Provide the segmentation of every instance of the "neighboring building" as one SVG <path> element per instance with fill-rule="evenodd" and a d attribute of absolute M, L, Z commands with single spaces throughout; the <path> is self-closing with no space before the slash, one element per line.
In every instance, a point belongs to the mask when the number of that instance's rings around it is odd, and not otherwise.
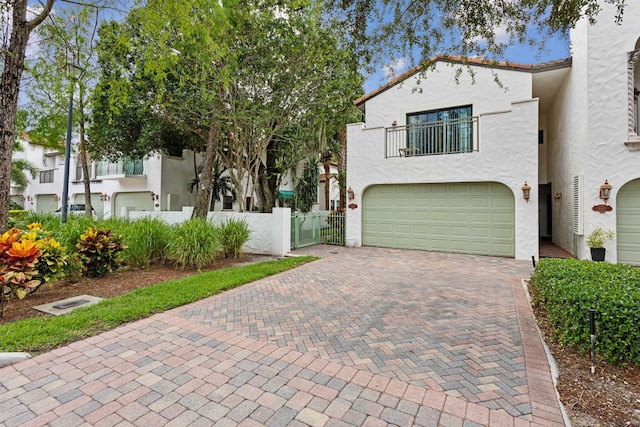
<path fill-rule="evenodd" d="M 186 206 L 194 206 L 196 199 L 195 189 L 189 190 L 191 184 L 194 180 L 194 152 L 184 149 L 183 157 L 179 157 L 157 154 L 143 160 L 124 159 L 116 162 L 104 161 L 90 162 L 89 169 L 91 184 L 91 202 L 97 218 L 122 217 L 128 216 L 128 211 L 179 211 Z M 28 210 L 45 213 L 53 213 L 61 207 L 61 200 L 64 178 L 64 153 L 37 145 L 25 144 L 25 151 L 16 153 L 14 157 L 27 159 L 41 169 L 35 180 L 30 180 L 30 184 L 23 194 L 19 194 L 12 186 L 11 200 Z M 82 170 L 77 155 L 72 155 L 69 176 L 68 204 L 83 204 L 85 200 Z M 214 204 L 214 211 L 238 211 L 239 205 L 229 193 Z M 336 184 L 331 186 L 331 205 L 336 205 L 339 198 L 339 191 Z M 320 181 L 318 193 L 321 210 L 324 205 L 324 181 Z M 245 201 L 248 211 L 253 210 L 256 197 L 247 196 Z M 287 181 L 289 189 L 282 192 L 293 196 L 292 184 Z M 195 162 L 200 162 L 202 157 L 197 155 Z M 338 173 L 332 165 L 331 173 Z M 325 173 L 320 164 L 321 174 Z"/>
<path fill-rule="evenodd" d="M 365 113 L 365 122 L 348 126 L 348 185 L 355 191 L 354 209 L 347 209 L 347 236 L 354 244 L 505 256 L 526 259 L 538 256 L 540 237 L 549 239 L 580 258 L 590 258 L 585 237 L 597 226 L 616 231 L 616 239 L 608 244 L 607 261 L 640 265 L 640 139 L 638 135 L 638 89 L 640 85 L 640 31 L 635 23 L 640 19 L 640 4 L 627 4 L 622 25 L 615 24 L 614 10 L 607 4 L 592 27 L 583 19 L 571 33 L 572 58 L 537 65 L 497 64 L 490 66 L 471 59 L 475 82 L 465 70 L 457 83 L 454 75 L 461 64 L 455 57 L 437 57 L 434 71 L 428 71 L 419 85 L 415 68 L 355 102 Z M 613 187 L 607 203 L 613 210 L 597 212 L 592 207 L 604 204 L 599 191 L 606 180 Z M 525 184 L 531 187 L 529 201 L 522 196 Z M 500 86 L 493 80 L 497 74 Z"/>
<path fill-rule="evenodd" d="M 194 204 L 196 194 L 188 191 L 188 184 L 194 179 L 193 154 L 185 149 L 184 158 L 164 155 L 155 155 L 143 160 L 134 160 L 126 159 L 115 162 L 104 161 L 90 162 L 89 169 L 91 184 L 91 202 L 98 218 L 127 216 L 127 212 L 132 210 L 141 211 L 181 210 L 183 206 L 190 206 Z M 16 153 L 16 157 L 26 158 L 40 168 L 39 176 L 31 182 L 23 194 L 12 194 L 11 199 L 28 210 L 46 213 L 54 212 L 61 207 L 61 200 L 64 178 L 64 153 L 44 148 L 36 145 L 28 144 L 24 152 Z M 85 199 L 82 170 L 76 156 L 72 156 L 69 178 L 68 204 L 83 204 Z"/>

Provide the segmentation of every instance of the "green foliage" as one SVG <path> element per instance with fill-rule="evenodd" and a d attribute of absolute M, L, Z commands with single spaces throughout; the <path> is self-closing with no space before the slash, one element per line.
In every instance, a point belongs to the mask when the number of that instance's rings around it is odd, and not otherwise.
<path fill-rule="evenodd" d="M 98 222 L 95 220 L 82 215 L 70 215 L 65 224 L 61 224 L 59 216 L 55 218 L 58 229 L 56 233 L 59 237 L 60 241 L 70 254 L 76 252 L 76 245 L 82 234 L 91 227 L 97 226 Z"/>
<path fill-rule="evenodd" d="M 304 164 L 302 173 L 295 187 L 295 199 L 296 207 L 303 212 L 308 212 L 312 210 L 313 203 L 317 202 L 317 198 L 319 175 L 318 163 L 310 158 L 307 158 Z"/>
<path fill-rule="evenodd" d="M 458 55 L 468 58 L 504 59 L 506 48 L 519 44 L 538 48 L 540 52 L 544 52 L 547 40 L 554 35 L 564 35 L 584 16 L 592 23 L 603 8 L 615 9 L 615 22 L 621 22 L 626 0 L 588 0 L 566 1 L 553 0 L 501 1 L 470 1 L 462 2 L 446 0 L 414 1 L 410 0 L 381 1 L 371 0 L 330 0 L 328 4 L 336 23 L 350 22 L 355 24 L 349 29 L 362 66 L 372 73 L 378 67 L 400 58 L 408 60 L 412 65 L 428 65 L 430 58 L 437 54 Z"/>
<path fill-rule="evenodd" d="M 603 248 L 606 242 L 614 238 L 615 234 L 612 230 L 605 230 L 600 227 L 595 228 L 587 238 L 586 243 L 589 248 Z"/>
<path fill-rule="evenodd" d="M 125 230 L 115 230 L 124 235 L 124 241 L 128 247 L 122 253 L 122 259 L 128 265 L 138 267 L 147 267 L 151 264 L 163 261 L 166 254 L 166 247 L 173 237 L 172 228 L 164 222 L 158 219 L 146 217 L 137 220 L 128 222 Z"/>
<path fill-rule="evenodd" d="M 175 261 L 176 265 L 182 268 L 190 267 L 200 269 L 206 267 L 214 262 L 221 249 L 220 234 L 219 229 L 206 219 L 194 218 L 175 226 L 172 239 L 167 246 L 167 256 L 171 259 Z"/>
<path fill-rule="evenodd" d="M 630 266 L 571 259 L 541 259 L 531 279 L 534 302 L 544 307 L 555 330 L 555 337 L 560 343 L 577 347 L 580 351 L 588 352 L 590 344 L 588 310 L 592 308 L 596 310 L 596 349 L 610 362 L 625 362 L 640 363 L 640 275 L 640 271 Z"/>
<path fill-rule="evenodd" d="M 112 233 L 107 229 L 100 230 L 95 227 L 89 227 L 79 238 L 76 247 L 80 260 L 84 267 L 84 275 L 91 277 L 101 277 L 117 269 L 121 263 L 120 254 L 126 247 L 122 242 L 122 236 Z"/>
<path fill-rule="evenodd" d="M 211 296 L 228 289 L 285 271 L 316 259 L 312 257 L 297 257 L 236 267 L 199 274 L 179 280 L 166 282 L 145 288 L 138 289 L 122 296 L 110 299 L 86 308 L 79 308 L 64 316 L 52 317 L 39 317 L 0 325 L 0 351 L 17 351 L 42 352 L 116 327 L 122 324 Z"/>
<path fill-rule="evenodd" d="M 219 231 L 222 248 L 226 258 L 238 258 L 240 254 L 243 245 L 249 240 L 250 232 L 249 226 L 245 220 L 238 220 L 230 219 L 222 224 Z"/>
<path fill-rule="evenodd" d="M 22 299 L 34 292 L 45 282 L 51 283 L 65 276 L 64 268 L 67 263 L 67 256 L 64 249 L 50 234 L 42 228 L 41 224 L 36 222 L 28 225 L 24 232 L 17 228 L 13 228 L 0 235 L 0 316 L 1 318 L 6 305 L 13 296 Z"/>

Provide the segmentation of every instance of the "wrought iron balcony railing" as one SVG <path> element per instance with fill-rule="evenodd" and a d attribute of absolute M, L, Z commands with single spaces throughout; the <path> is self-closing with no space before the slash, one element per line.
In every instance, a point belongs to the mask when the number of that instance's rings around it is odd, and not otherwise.
<path fill-rule="evenodd" d="M 434 155 L 465 153 L 478 151 L 478 117 L 469 117 L 425 123 L 391 127 L 386 129 L 386 149 L 385 154 L 386 158 L 399 157 L 408 157 Z"/>

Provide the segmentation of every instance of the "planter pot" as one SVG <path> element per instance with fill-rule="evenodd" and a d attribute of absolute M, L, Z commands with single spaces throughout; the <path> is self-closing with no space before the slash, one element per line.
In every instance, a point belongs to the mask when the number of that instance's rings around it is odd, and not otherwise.
<path fill-rule="evenodd" d="M 345 246 L 349 248 L 355 247 L 355 239 L 349 238 L 347 238 L 345 242 Z"/>
<path fill-rule="evenodd" d="M 605 248 L 590 248 L 592 261 L 596 261 L 601 262 L 605 260 L 606 250 Z"/>

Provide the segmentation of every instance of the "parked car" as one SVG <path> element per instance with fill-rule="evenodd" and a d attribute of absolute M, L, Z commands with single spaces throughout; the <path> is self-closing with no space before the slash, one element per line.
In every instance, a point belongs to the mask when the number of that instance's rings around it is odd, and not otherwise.
<path fill-rule="evenodd" d="M 68 215 L 85 215 L 86 211 L 86 205 L 84 204 L 69 204 L 68 207 L 68 212 L 67 210 Z M 61 215 L 62 209 L 63 208 L 59 208 L 59 209 L 55 211 L 56 215 Z M 92 213 L 94 217 L 96 215 L 95 211 L 96 210 L 92 208 Z"/>

